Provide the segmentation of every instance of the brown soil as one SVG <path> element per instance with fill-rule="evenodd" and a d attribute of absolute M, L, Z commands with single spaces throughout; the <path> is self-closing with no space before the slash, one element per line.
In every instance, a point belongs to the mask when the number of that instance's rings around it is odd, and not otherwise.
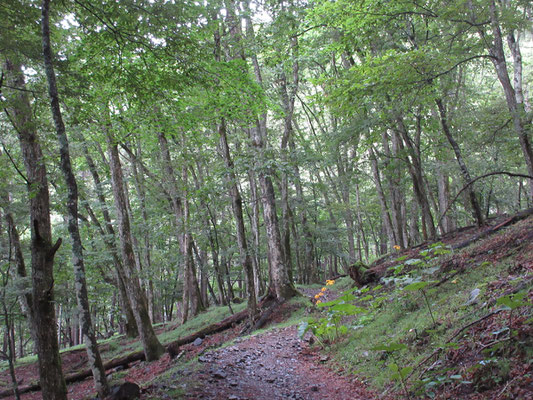
<path fill-rule="evenodd" d="M 182 382 L 182 388 L 186 394 L 185 399 L 220 400 L 224 399 L 239 400 L 303 399 L 314 400 L 324 399 L 339 400 L 378 399 L 377 395 L 371 392 L 353 376 L 346 376 L 341 373 L 335 373 L 328 366 L 328 358 L 310 349 L 308 343 L 298 338 L 296 326 L 274 330 L 244 339 L 236 339 L 232 346 L 209 351 L 199 357 L 200 369 L 194 372 L 185 371 L 176 375 L 176 382 Z M 151 391 L 163 399 L 171 399 L 172 397 L 165 395 L 166 386 L 154 384 Z M 186 379 L 182 378 L 185 373 Z"/>

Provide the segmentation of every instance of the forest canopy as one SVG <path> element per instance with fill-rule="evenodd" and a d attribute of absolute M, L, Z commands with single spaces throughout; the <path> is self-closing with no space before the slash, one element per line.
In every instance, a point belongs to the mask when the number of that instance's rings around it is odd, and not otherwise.
<path fill-rule="evenodd" d="M 494 216 L 533 207 L 533 172 L 531 86 L 533 79 L 532 3 L 524 0 L 417 1 L 393 0 L 267 0 L 263 1 L 71 0 L 58 1 L 4 0 L 0 6 L 1 115 L 0 120 L 0 253 L 2 317 L 13 360 L 35 350 L 50 363 L 41 365 L 41 382 L 53 393 L 65 393 L 64 383 L 52 377 L 59 348 L 94 342 L 94 378 L 99 377 L 96 340 L 119 332 L 140 337 L 147 359 L 157 359 L 163 351 L 151 324 L 177 319 L 184 322 L 210 305 L 246 301 L 250 320 L 258 318 L 258 303 L 265 294 L 282 301 L 297 294 L 295 283 L 314 283 L 345 273 L 356 262 L 368 263 L 389 252 L 413 246 L 469 225 L 481 226 Z M 104 378 L 99 392 L 107 391 Z"/>

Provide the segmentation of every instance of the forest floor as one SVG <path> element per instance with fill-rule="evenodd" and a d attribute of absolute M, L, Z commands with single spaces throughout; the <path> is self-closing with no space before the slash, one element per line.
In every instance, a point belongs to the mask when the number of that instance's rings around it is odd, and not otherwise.
<path fill-rule="evenodd" d="M 296 325 L 282 326 L 292 313 L 301 307 L 301 302 L 283 304 L 270 321 L 271 326 L 280 326 L 251 336 L 239 337 L 241 326 L 212 335 L 180 348 L 181 355 L 173 359 L 166 353 L 160 360 L 148 363 L 140 361 L 130 364 L 128 369 L 116 368 L 107 376 L 114 383 L 126 381 L 138 384 L 142 389 L 141 399 L 153 399 L 260 400 L 284 399 L 307 400 L 339 400 L 378 399 L 376 395 L 354 376 L 346 376 L 342 370 L 332 370 L 328 363 L 329 357 L 309 344 L 309 334 L 303 340 L 298 337 Z M 62 353 L 63 369 L 67 372 L 76 371 L 87 367 L 85 351 L 81 349 Z M 68 398 L 74 400 L 95 399 L 92 378 L 80 382 L 68 385 Z M 38 380 L 38 370 L 36 362 L 16 368 L 19 387 Z M 22 394 L 22 400 L 41 400 L 41 392 Z M 0 386 L 8 387 L 9 377 L 6 370 L 0 376 Z M 102 346 L 104 356 L 108 346 Z"/>
<path fill-rule="evenodd" d="M 160 360 L 150 363 L 139 361 L 108 371 L 111 383 L 134 382 L 141 387 L 141 399 L 190 399 L 251 400 L 284 399 L 321 400 L 396 399 L 405 398 L 400 384 L 386 378 L 389 353 L 373 351 L 373 346 L 382 344 L 384 338 L 404 344 L 409 348 L 396 356 L 398 360 L 412 366 L 419 379 L 410 378 L 411 398 L 466 399 L 533 399 L 533 333 L 531 311 L 533 272 L 533 216 L 442 257 L 435 264 L 439 269 L 431 268 L 436 288 L 429 296 L 438 325 L 431 324 L 424 303 L 420 306 L 414 296 L 402 292 L 390 271 L 398 262 L 398 258 L 415 259 L 428 244 L 409 249 L 379 260 L 371 267 L 390 280 L 374 287 L 376 299 L 387 299 L 376 305 L 367 305 L 374 312 L 364 317 L 344 318 L 343 323 L 351 329 L 348 335 L 319 347 L 309 331 L 302 339 L 298 333 L 298 324 L 306 319 L 325 315 L 309 301 L 320 289 L 320 285 L 299 288 L 304 296 L 283 304 L 270 318 L 266 328 L 249 336 L 241 337 L 239 325 L 181 347 L 175 359 L 166 354 Z M 191 321 L 188 330 L 175 326 L 159 327 L 158 334 L 166 344 L 170 335 L 182 337 L 222 318 L 221 312 L 227 313 L 227 307 L 217 307 L 219 314 L 205 314 L 203 320 Z M 103 356 L 107 361 L 140 348 L 135 340 L 114 337 L 101 345 Z M 62 352 L 64 372 L 71 373 L 86 368 L 86 357 L 83 348 Z M 35 359 L 18 364 L 16 373 L 19 386 L 25 386 L 39 380 Z M 95 399 L 92 379 L 68 385 L 69 400 Z M 348 292 L 358 293 L 349 278 L 343 278 L 325 292 L 324 303 Z M 497 299 L 519 292 L 525 293 L 526 306 L 517 307 L 512 313 L 500 309 Z M 446 245 L 454 246 L 478 235 L 484 230 L 472 227 L 441 238 Z M 9 389 L 10 379 L 7 369 L 0 372 L 0 390 Z M 41 399 L 40 391 L 22 395 L 23 400 Z M 491 227 L 497 226 L 507 219 L 503 217 L 490 222 Z M 419 267 L 406 264 L 411 277 Z M 235 310 L 242 310 L 243 304 L 235 306 Z M 365 296 L 359 292 L 361 302 Z"/>

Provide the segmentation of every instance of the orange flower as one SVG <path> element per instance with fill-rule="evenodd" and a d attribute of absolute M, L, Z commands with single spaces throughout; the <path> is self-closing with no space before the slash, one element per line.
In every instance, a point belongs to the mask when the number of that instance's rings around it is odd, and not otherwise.
<path fill-rule="evenodd" d="M 326 287 L 322 287 L 321 292 L 325 292 L 327 290 Z"/>
<path fill-rule="evenodd" d="M 394 245 L 393 247 L 395 250 L 399 250 L 402 248 L 398 245 Z"/>
<path fill-rule="evenodd" d="M 320 295 L 320 292 L 318 295 L 317 293 L 314 297 L 315 299 L 319 299 Z"/>
<path fill-rule="evenodd" d="M 316 303 L 317 304 L 323 303 L 322 302 L 321 300 L 317 300 Z"/>
<path fill-rule="evenodd" d="M 326 286 L 333 285 L 335 282 L 335 280 L 326 280 Z"/>

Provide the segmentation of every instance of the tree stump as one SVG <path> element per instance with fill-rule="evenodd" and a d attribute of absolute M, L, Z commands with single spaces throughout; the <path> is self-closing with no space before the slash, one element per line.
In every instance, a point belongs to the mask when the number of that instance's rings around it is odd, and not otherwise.
<path fill-rule="evenodd" d="M 375 272 L 362 262 L 358 261 L 352 265 L 348 269 L 348 274 L 359 288 L 372 282 L 376 282 L 379 278 Z"/>

